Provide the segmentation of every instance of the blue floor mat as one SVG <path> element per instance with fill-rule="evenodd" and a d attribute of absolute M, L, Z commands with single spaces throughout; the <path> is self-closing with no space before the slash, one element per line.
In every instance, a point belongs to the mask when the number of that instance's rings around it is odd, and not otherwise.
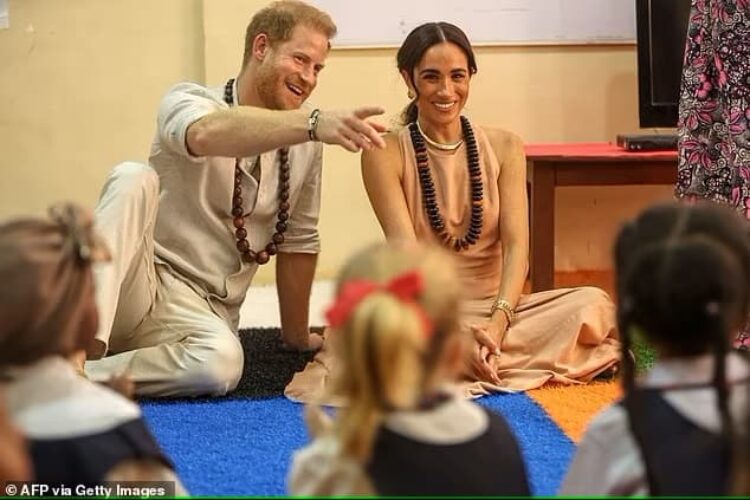
<path fill-rule="evenodd" d="M 281 396 L 267 399 L 236 399 L 188 401 L 150 401 L 142 404 L 144 415 L 160 444 L 176 465 L 177 471 L 189 492 L 194 495 L 286 495 L 286 480 L 292 452 L 306 443 L 308 439 L 302 416 L 303 406 L 289 401 Z M 573 453 L 574 445 L 557 427 L 540 407 L 524 394 L 486 396 L 479 400 L 481 404 L 504 415 L 517 435 L 526 462 L 533 493 L 537 495 L 551 495 L 555 494 Z"/>

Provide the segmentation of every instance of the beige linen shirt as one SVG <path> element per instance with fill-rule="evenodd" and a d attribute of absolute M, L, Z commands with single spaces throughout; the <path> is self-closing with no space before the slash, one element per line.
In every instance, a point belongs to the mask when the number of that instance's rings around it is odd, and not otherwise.
<path fill-rule="evenodd" d="M 161 102 L 158 114 L 157 132 L 152 145 L 149 161 L 159 176 L 160 184 L 159 208 L 154 232 L 156 263 L 166 267 L 208 301 L 214 311 L 236 329 L 239 321 L 239 308 L 259 265 L 244 262 L 237 249 L 231 213 L 234 183 L 235 158 L 219 157 L 196 157 L 187 152 L 186 133 L 188 126 L 207 114 L 229 107 L 223 100 L 223 87 L 207 88 L 195 83 L 180 83 L 169 90 Z M 322 146 L 318 143 L 307 142 L 289 147 L 290 177 L 290 217 L 284 243 L 279 246 L 279 251 L 287 253 L 319 253 L 320 247 L 317 226 L 320 204 Z M 242 159 L 242 194 L 248 242 L 253 250 L 263 249 L 271 239 L 275 229 L 278 206 L 278 168 L 277 150 L 261 154 L 256 178 L 249 173 L 259 157 Z"/>

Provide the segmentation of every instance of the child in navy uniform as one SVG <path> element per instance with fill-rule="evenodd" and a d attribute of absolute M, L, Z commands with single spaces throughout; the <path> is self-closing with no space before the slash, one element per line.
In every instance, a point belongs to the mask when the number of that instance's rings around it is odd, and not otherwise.
<path fill-rule="evenodd" d="M 460 292 L 452 261 L 441 251 L 416 247 L 400 249 L 380 244 L 360 253 L 346 265 L 338 282 L 337 296 L 327 315 L 338 363 L 329 386 L 333 397 L 344 404 L 332 421 L 315 406 L 307 411 L 315 441 L 295 454 L 288 487 L 293 495 L 337 495 L 360 494 L 399 495 L 530 495 L 525 467 L 516 441 L 504 419 L 463 398 L 452 385 L 462 373 L 467 360 L 468 338 L 460 333 L 458 322 Z"/>
<path fill-rule="evenodd" d="M 148 430 L 137 405 L 106 387 L 90 382 L 79 374 L 67 358 L 93 341 L 97 326 L 97 312 L 91 266 L 95 261 L 104 259 L 109 255 L 93 235 L 91 216 L 70 204 L 53 208 L 49 219 L 35 218 L 20 219 L 0 225 L 0 379 L 5 387 L 5 400 L 12 423 L 25 435 L 32 461 L 34 482 L 56 486 L 95 486 L 107 481 L 174 481 L 176 495 L 185 493 L 169 462 Z"/>
<path fill-rule="evenodd" d="M 731 340 L 747 317 L 750 301 L 750 240 L 747 223 L 730 210 L 714 205 L 665 205 L 651 208 L 621 230 L 615 249 L 619 326 L 626 353 L 636 333 L 656 349 L 657 361 L 641 382 L 636 384 L 632 358 L 623 356 L 625 398 L 595 418 L 584 436 L 560 493 L 567 495 L 702 495 L 717 496 L 742 492 L 739 480 L 747 475 L 749 445 L 747 431 L 749 368 L 745 359 L 730 350 Z"/>

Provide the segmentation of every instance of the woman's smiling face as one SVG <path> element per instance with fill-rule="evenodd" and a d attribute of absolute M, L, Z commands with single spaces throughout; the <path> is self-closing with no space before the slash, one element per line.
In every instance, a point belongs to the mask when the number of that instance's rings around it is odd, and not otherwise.
<path fill-rule="evenodd" d="M 417 97 L 420 121 L 436 125 L 446 125 L 458 120 L 468 98 L 471 75 L 468 62 L 467 56 L 459 46 L 450 42 L 444 42 L 431 46 L 424 54 L 421 60 L 414 69 L 413 75 L 401 73 L 407 84 Z"/>

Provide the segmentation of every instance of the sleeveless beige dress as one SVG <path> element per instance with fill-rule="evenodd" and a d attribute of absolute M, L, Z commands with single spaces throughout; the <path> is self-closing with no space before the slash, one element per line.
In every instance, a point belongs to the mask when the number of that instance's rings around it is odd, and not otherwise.
<path fill-rule="evenodd" d="M 613 367 L 619 361 L 620 345 L 617 336 L 613 303 L 604 291 L 592 286 L 544 291 L 521 296 L 516 308 L 516 318 L 504 336 L 499 357 L 495 357 L 493 362 L 501 381 L 500 385 L 487 381 L 466 381 L 465 388 L 467 396 L 478 396 L 494 392 L 522 391 L 540 387 L 546 383 L 578 384 L 589 382 L 597 375 Z M 485 133 L 480 127 L 474 126 L 483 172 L 483 224 L 480 239 L 468 249 L 456 254 L 455 261 L 466 292 L 462 320 L 464 324 L 488 319 L 499 289 L 502 276 L 502 249 L 499 222 L 501 200 L 498 185 L 501 165 L 507 162 L 509 168 L 526 168 L 523 152 L 494 151 Z M 428 148 L 429 161 L 440 209 L 450 234 L 463 236 L 470 221 L 470 191 L 465 144 L 456 151 L 446 152 Z M 424 211 L 414 152 L 407 127 L 399 132 L 399 143 L 404 167 L 402 185 L 411 219 L 418 239 L 424 241 L 439 242 Z M 315 400 L 322 395 L 329 375 L 332 361 L 330 353 L 324 349 L 287 386 L 285 393 L 290 399 L 306 402 Z M 500 144 L 511 144 L 512 133 L 501 132 L 509 137 Z"/>

